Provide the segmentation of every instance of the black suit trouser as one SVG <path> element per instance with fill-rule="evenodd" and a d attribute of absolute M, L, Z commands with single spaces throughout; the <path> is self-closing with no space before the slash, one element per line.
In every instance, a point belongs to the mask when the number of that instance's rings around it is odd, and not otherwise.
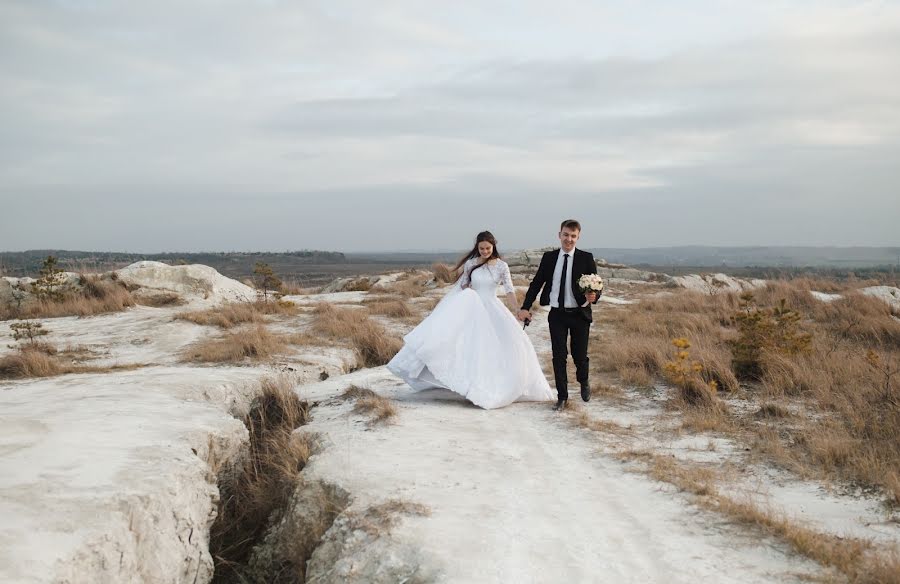
<path fill-rule="evenodd" d="M 587 355 L 588 342 L 591 322 L 586 319 L 580 309 L 563 310 L 551 308 L 548 318 L 552 349 L 552 360 L 558 398 L 562 400 L 568 399 L 566 364 L 567 360 L 567 339 L 571 337 L 571 351 L 576 368 L 576 378 L 580 384 L 586 384 L 588 380 L 589 359 Z"/>

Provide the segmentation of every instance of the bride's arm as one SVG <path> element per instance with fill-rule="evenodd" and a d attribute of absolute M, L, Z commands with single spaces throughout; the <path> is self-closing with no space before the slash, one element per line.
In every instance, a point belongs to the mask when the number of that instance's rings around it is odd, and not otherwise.
<path fill-rule="evenodd" d="M 506 295 L 507 302 L 514 315 L 517 313 L 519 308 L 516 295 L 508 265 L 504 262 L 499 264 L 501 275 L 500 273 L 501 285 Z"/>
<path fill-rule="evenodd" d="M 515 292 L 511 292 L 506 295 L 506 301 L 510 309 L 514 315 L 518 312 L 519 308 Z"/>

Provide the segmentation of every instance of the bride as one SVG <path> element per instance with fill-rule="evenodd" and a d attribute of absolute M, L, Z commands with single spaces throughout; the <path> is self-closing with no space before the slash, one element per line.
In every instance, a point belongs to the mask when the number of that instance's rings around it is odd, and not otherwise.
<path fill-rule="evenodd" d="M 453 288 L 420 324 L 404 338 L 405 344 L 399 353 L 388 363 L 387 368 L 416 390 L 438 387 L 452 390 L 484 409 L 498 408 L 516 401 L 540 401 L 556 399 L 540 367 L 532 344 L 516 319 L 497 297 L 497 286 L 502 285 L 509 306 L 515 312 L 518 306 L 508 266 L 500 257 L 494 236 L 488 230 L 477 234 L 475 246 L 453 269 L 463 268 Z"/>

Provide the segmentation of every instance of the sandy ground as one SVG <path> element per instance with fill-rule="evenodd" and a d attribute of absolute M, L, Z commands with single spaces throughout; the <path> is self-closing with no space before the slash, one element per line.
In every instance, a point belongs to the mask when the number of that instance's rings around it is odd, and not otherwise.
<path fill-rule="evenodd" d="M 363 420 L 354 419 L 338 406 L 319 408 L 310 429 L 326 433 L 331 445 L 306 471 L 356 493 L 358 506 L 396 498 L 429 506 L 431 517 L 407 519 L 394 537 L 418 544 L 444 582 L 454 582 L 732 582 L 794 581 L 792 574 L 812 569 L 807 562 L 785 554 L 774 542 L 745 537 L 715 518 L 691 508 L 680 496 L 604 457 L 587 435 L 574 429 L 545 404 L 516 404 L 497 411 L 482 411 L 442 390 L 414 393 L 399 385 L 386 373 L 360 375 L 354 381 L 393 397 L 400 405 L 399 419 L 394 426 L 366 431 Z M 310 397 L 333 395 L 338 388 L 328 383 L 304 389 Z"/>
<path fill-rule="evenodd" d="M 352 496 L 351 511 L 394 498 L 425 505 L 432 511 L 429 517 L 405 517 L 390 536 L 421 551 L 425 570 L 441 582 L 792 582 L 819 571 L 818 566 L 787 551 L 786 546 L 692 506 L 688 498 L 612 457 L 614 446 L 550 410 L 550 403 L 523 403 L 492 411 L 479 410 L 448 390 L 413 392 L 381 367 L 341 375 L 336 363 L 328 380 L 316 383 L 315 367 L 296 388 L 301 397 L 316 402 L 312 423 L 303 430 L 321 434 L 323 447 L 304 472 L 344 487 Z M 190 582 L 208 579 L 209 558 L 201 554 L 214 505 L 216 459 L 240 447 L 244 429 L 229 412 L 245 398 L 248 383 L 276 370 L 272 366 L 198 367 L 177 363 L 177 354 L 185 345 L 217 331 L 171 319 L 176 309 L 137 308 L 117 315 L 45 321 L 54 334 L 48 340 L 94 346 L 107 362 L 154 364 L 132 371 L 3 383 L 0 393 L 0 582 Z M 765 497 L 802 509 L 825 529 L 899 542 L 897 523 L 886 519 L 874 500 L 835 493 L 761 470 L 748 478 Z M 596 399 L 585 406 L 591 415 L 631 426 L 642 445 L 683 458 L 705 458 L 713 463 L 738 456 L 741 449 L 720 436 L 672 438 L 656 433 L 663 412 L 656 398 L 636 393 L 619 403 Z M 337 396 L 352 383 L 370 388 L 395 401 L 400 413 L 390 425 L 372 427 Z M 549 350 L 545 313 L 538 313 L 528 332 L 541 356 Z M 338 358 L 313 349 L 293 360 L 321 364 Z M 359 302 L 366 293 L 338 296 L 341 302 Z"/>

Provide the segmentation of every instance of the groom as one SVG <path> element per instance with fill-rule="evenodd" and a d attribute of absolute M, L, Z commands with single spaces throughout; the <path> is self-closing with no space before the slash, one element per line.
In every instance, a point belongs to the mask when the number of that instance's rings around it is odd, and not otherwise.
<path fill-rule="evenodd" d="M 552 361 L 558 397 L 554 410 L 561 411 L 566 407 L 568 396 L 566 367 L 567 357 L 567 340 L 571 335 L 571 349 L 576 368 L 576 377 L 581 387 L 581 397 L 586 402 L 590 400 L 591 393 L 588 378 L 589 360 L 587 354 L 590 327 L 592 322 L 592 305 L 598 301 L 599 295 L 595 292 L 582 293 L 577 283 L 582 274 L 597 274 L 595 261 L 591 253 L 574 248 L 582 230 L 579 221 L 570 219 L 562 222 L 559 234 L 561 249 L 547 252 L 543 255 L 536 274 L 527 291 L 522 307 L 518 313 L 518 319 L 524 321 L 531 318 L 530 308 L 541 290 L 540 306 L 551 306 L 548 319 L 552 348 Z"/>

